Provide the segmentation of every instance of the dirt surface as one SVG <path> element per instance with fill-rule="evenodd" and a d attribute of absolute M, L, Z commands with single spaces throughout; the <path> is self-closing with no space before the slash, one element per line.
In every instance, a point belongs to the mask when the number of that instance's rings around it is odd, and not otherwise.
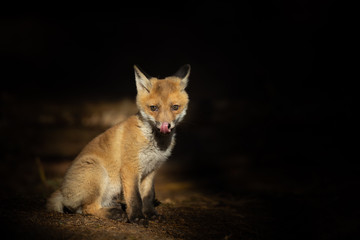
<path fill-rule="evenodd" d="M 4 110 L 5 116 L 1 126 L 2 135 L 1 184 L 0 210 L 2 233 L 2 239 L 243 239 L 354 239 L 358 231 L 357 191 L 359 182 L 356 168 L 348 168 L 333 166 L 324 167 L 318 161 L 308 165 L 299 161 L 293 151 L 285 161 L 277 160 L 285 156 L 273 151 L 266 155 L 260 155 L 258 145 L 251 143 L 247 152 L 228 141 L 223 141 L 225 135 L 216 129 L 222 124 L 186 125 L 179 130 L 178 143 L 172 157 L 166 162 L 157 175 L 155 186 L 158 202 L 157 211 L 166 218 L 162 223 L 150 222 L 147 228 L 133 224 L 107 220 L 80 214 L 64 214 L 45 211 L 46 199 L 60 184 L 66 170 L 74 157 L 87 142 L 112 124 L 115 118 L 122 119 L 123 115 L 113 115 L 115 108 L 123 108 L 126 104 L 110 102 L 98 102 L 88 103 L 88 108 L 82 103 L 41 103 L 8 101 Z M 251 127 L 241 130 L 244 135 L 252 136 L 255 131 Z M 131 102 L 126 108 L 126 115 L 134 110 Z M 275 160 L 271 164 L 261 161 L 264 157 Z M 239 138 L 240 145 L 245 147 L 247 142 Z M 215 118 L 214 122 L 228 120 Z M 262 135 L 256 135 L 260 139 L 265 139 Z"/>
<path fill-rule="evenodd" d="M 239 1 L 233 4 L 217 1 L 197 4 L 193 1 L 167 10 L 160 8 L 119 9 L 111 12 L 89 12 L 3 11 L 0 20 L 0 57 L 1 61 L 0 86 L 0 239 L 179 239 L 310 240 L 360 239 L 360 193 L 360 167 L 355 118 L 358 94 L 351 72 L 354 61 L 353 30 L 347 5 L 337 1 Z M 147 228 L 79 214 L 64 214 L 45 212 L 46 199 L 59 186 L 70 163 L 87 143 L 101 132 L 135 112 L 136 85 L 134 79 L 133 65 L 138 64 L 149 75 L 161 78 L 172 75 L 182 64 L 191 64 L 190 80 L 186 90 L 189 94 L 190 102 L 185 119 L 176 130 L 176 145 L 171 157 L 164 165 L 156 178 L 156 197 L 160 203 L 156 209 L 166 218 L 163 223 L 151 222 Z"/>
<path fill-rule="evenodd" d="M 187 166 L 177 160 L 175 156 L 161 168 L 156 178 L 156 195 L 159 202 L 157 210 L 165 219 L 162 223 L 151 222 L 147 228 L 133 224 L 97 218 L 93 216 L 78 214 L 63 214 L 52 212 L 46 212 L 45 207 L 46 199 L 53 191 L 59 187 L 66 170 L 74 157 L 89 140 L 113 124 L 113 121 L 120 121 L 127 115 L 131 114 L 134 110 L 134 105 L 126 100 L 119 102 L 72 103 L 64 104 L 50 102 L 46 104 L 40 104 L 36 102 L 10 102 L 5 111 L 7 120 L 12 119 L 1 129 L 7 139 L 1 142 L 6 150 L 1 162 L 2 190 L 0 207 L 1 225 L 9 239 L 17 238 L 22 239 L 240 239 L 257 239 L 261 234 L 261 230 L 250 224 L 254 208 L 258 205 L 257 199 L 247 198 L 237 199 L 223 191 L 218 193 L 205 193 L 197 180 L 189 174 L 192 165 Z M 23 121 L 23 115 L 28 115 L 27 122 Z"/>
<path fill-rule="evenodd" d="M 35 160 L 32 166 L 16 167 L 17 180 L 24 181 L 24 186 L 14 182 L 12 188 L 16 187 L 17 193 L 2 196 L 1 206 L 2 225 L 12 240 L 15 236 L 20 238 L 47 239 L 179 239 L 258 239 L 261 234 L 261 230 L 250 224 L 253 208 L 257 207 L 259 201 L 249 198 L 245 198 L 239 201 L 230 197 L 202 194 L 196 187 L 193 182 L 177 178 L 179 166 L 174 163 L 166 164 L 157 177 L 156 182 L 157 197 L 161 203 L 156 209 L 165 219 L 162 223 L 151 222 L 147 228 L 129 223 L 122 223 L 112 220 L 100 219 L 93 216 L 88 216 L 80 214 L 64 214 L 45 211 L 45 199 L 54 187 L 60 183 L 61 179 L 56 177 L 48 179 L 46 186 L 41 180 Z M 52 170 L 57 169 L 56 175 L 62 176 L 70 161 L 44 164 L 44 172 L 55 174 Z M 19 172 L 22 168 L 23 172 Z"/>
<path fill-rule="evenodd" d="M 2 186 L 3 192 L 1 199 L 1 225 L 5 237 L 11 239 L 253 239 L 317 239 L 341 239 L 346 235 L 351 240 L 357 230 L 357 217 L 356 212 L 348 212 L 356 199 L 349 199 L 354 196 L 344 195 L 340 192 L 334 193 L 334 189 L 323 190 L 317 193 L 312 189 L 296 189 L 300 192 L 289 193 L 284 189 L 272 187 L 270 183 L 264 186 L 248 177 L 247 181 L 253 181 L 243 195 L 235 196 L 224 191 L 216 193 L 208 193 L 196 181 L 184 179 L 182 175 L 181 166 L 173 162 L 167 163 L 162 169 L 156 179 L 156 187 L 157 199 L 161 202 L 156 210 L 166 218 L 163 222 L 150 222 L 147 228 L 133 224 L 97 218 L 93 216 L 78 214 L 64 214 L 45 211 L 46 198 L 61 181 L 61 176 L 69 164 L 68 160 L 55 163 L 51 162 L 43 164 L 45 172 L 52 177 L 46 179 L 46 184 L 41 179 L 41 172 L 34 159 L 33 164 L 12 166 L 10 178 L 6 179 L 6 186 Z M 353 187 L 350 182 L 349 188 Z"/>

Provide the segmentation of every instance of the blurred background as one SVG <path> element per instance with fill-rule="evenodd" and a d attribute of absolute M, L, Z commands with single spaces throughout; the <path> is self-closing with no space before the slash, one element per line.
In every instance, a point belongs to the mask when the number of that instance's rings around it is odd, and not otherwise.
<path fill-rule="evenodd" d="M 48 176 L 56 175 L 62 163 L 69 163 L 87 142 L 117 122 L 136 112 L 135 100 L 136 92 L 133 65 L 137 64 L 150 75 L 162 78 L 173 74 L 181 65 L 189 63 L 192 67 L 188 91 L 190 98 L 189 112 L 177 132 L 177 144 L 171 158 L 167 164 L 176 166 L 182 178 L 191 179 L 200 191 L 234 197 L 253 196 L 265 199 L 274 217 L 274 227 L 281 228 L 286 223 L 290 232 L 299 234 L 329 234 L 333 236 L 351 236 L 357 230 L 355 204 L 359 199 L 357 195 L 359 166 L 352 156 L 354 145 L 350 140 L 352 133 L 354 91 L 347 76 L 348 38 L 347 23 L 339 19 L 339 6 L 336 2 L 280 1 L 260 3 L 242 1 L 233 5 L 219 4 L 197 4 L 188 8 L 158 9 L 121 9 L 117 12 L 82 12 L 66 13 L 34 12 L 1 14 L 0 26 L 1 85 L 0 89 L 1 105 L 0 129 L 2 189 L 11 193 L 28 192 L 34 180 L 25 173 L 44 165 Z"/>

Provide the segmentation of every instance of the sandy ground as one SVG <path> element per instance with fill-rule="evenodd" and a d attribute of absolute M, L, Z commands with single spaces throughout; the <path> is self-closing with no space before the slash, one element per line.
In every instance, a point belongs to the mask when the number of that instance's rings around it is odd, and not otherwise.
<path fill-rule="evenodd" d="M 147 228 L 133 224 L 101 219 L 80 214 L 63 214 L 45 211 L 45 204 L 46 198 L 55 186 L 59 185 L 61 178 L 57 177 L 63 174 L 70 161 L 42 164 L 46 174 L 54 174 L 52 178 L 46 178 L 46 182 L 42 182 L 38 167 L 34 161 L 32 166 L 15 167 L 17 176 L 13 175 L 11 187 L 17 191 L 10 194 L 3 194 L 1 200 L 1 208 L 2 226 L 8 234 L 10 240 L 15 237 L 33 239 L 257 239 L 261 234 L 261 230 L 250 224 L 252 215 L 251 210 L 259 204 L 256 199 L 244 198 L 240 201 L 234 198 L 218 195 L 209 195 L 199 192 L 194 182 L 178 178 L 179 174 L 177 163 L 169 163 L 163 167 L 156 179 L 156 186 L 157 198 L 160 202 L 157 211 L 166 218 L 162 223 L 151 222 Z"/>
<path fill-rule="evenodd" d="M 151 222 L 147 228 L 133 224 L 101 219 L 95 217 L 78 214 L 65 214 L 46 212 L 45 208 L 46 198 L 59 186 L 65 173 L 73 158 L 87 142 L 102 131 L 135 111 L 133 103 L 125 100 L 120 102 L 64 103 L 10 102 L 5 110 L 6 116 L 2 131 L 7 138 L 1 142 L 8 153 L 4 154 L 1 164 L 2 187 L 1 202 L 1 224 L 8 238 L 13 239 L 17 237 L 23 239 L 240 239 L 255 239 L 262 232 L 247 223 L 248 206 L 258 204 L 254 200 L 245 198 L 240 201 L 224 191 L 210 194 L 203 192 L 207 188 L 202 188 L 194 178 L 189 177 L 189 170 L 192 166 L 186 166 L 174 157 L 164 165 L 156 178 L 156 192 L 159 203 L 156 210 L 165 217 L 162 223 Z M 24 122 L 24 115 L 28 116 Z"/>
<path fill-rule="evenodd" d="M 179 134 L 178 145 L 169 161 L 164 164 L 156 178 L 156 194 L 159 204 L 156 209 L 166 220 L 160 223 L 150 222 L 147 228 L 141 226 L 77 214 L 59 214 L 45 211 L 46 198 L 60 185 L 63 176 L 72 159 L 88 141 L 124 116 L 113 109 L 122 109 L 127 115 L 135 110 L 130 102 L 56 103 L 19 102 L 8 100 L 4 105 L 1 129 L 2 158 L 0 164 L 1 187 L 0 208 L 2 239 L 246 239 L 357 239 L 359 214 L 356 208 L 359 200 L 357 192 L 359 181 L 356 169 L 332 167 L 328 168 L 315 162 L 310 165 L 291 164 L 296 156 L 273 164 L 259 162 L 258 148 L 252 144 L 248 144 L 248 154 L 225 141 L 222 135 L 213 130 L 220 125 L 202 124 L 180 129 L 183 133 Z M 265 156 L 274 159 L 283 156 L 274 152 Z M 227 118 L 219 119 L 214 116 L 214 123 L 221 121 L 228 122 Z M 216 154 L 219 148 L 228 154 Z M 239 145 L 247 145 L 246 140 Z"/>

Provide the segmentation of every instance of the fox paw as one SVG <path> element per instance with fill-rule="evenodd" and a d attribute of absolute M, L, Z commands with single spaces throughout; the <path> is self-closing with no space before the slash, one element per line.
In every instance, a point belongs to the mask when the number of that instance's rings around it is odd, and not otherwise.
<path fill-rule="evenodd" d="M 148 220 L 144 218 L 136 218 L 130 222 L 146 227 L 148 227 Z"/>
<path fill-rule="evenodd" d="M 154 222 L 161 223 L 165 221 L 165 220 L 163 216 L 158 214 L 155 214 L 148 218 L 150 221 L 156 221 Z"/>
<path fill-rule="evenodd" d="M 106 216 L 110 219 L 117 220 L 123 222 L 127 222 L 128 218 L 127 217 L 126 211 L 125 213 L 121 208 L 112 208 L 108 210 L 108 215 Z"/>
<path fill-rule="evenodd" d="M 146 219 L 151 220 L 149 221 L 154 221 L 160 223 L 160 222 L 164 222 L 164 217 L 156 212 L 157 211 L 153 211 L 151 212 L 145 213 Z"/>
<path fill-rule="evenodd" d="M 141 216 L 132 216 L 134 217 L 130 217 L 129 220 L 132 223 L 137 224 L 141 226 L 148 227 L 148 221 L 145 217 Z"/>

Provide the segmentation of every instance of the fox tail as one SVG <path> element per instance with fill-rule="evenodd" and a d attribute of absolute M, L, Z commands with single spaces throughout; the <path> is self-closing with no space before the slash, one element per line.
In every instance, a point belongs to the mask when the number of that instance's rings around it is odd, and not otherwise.
<path fill-rule="evenodd" d="M 46 207 L 48 211 L 52 211 L 61 212 L 62 214 L 63 210 L 63 206 L 64 208 L 62 201 L 63 203 L 63 198 L 62 194 L 60 190 L 58 190 L 54 192 L 47 201 Z"/>

